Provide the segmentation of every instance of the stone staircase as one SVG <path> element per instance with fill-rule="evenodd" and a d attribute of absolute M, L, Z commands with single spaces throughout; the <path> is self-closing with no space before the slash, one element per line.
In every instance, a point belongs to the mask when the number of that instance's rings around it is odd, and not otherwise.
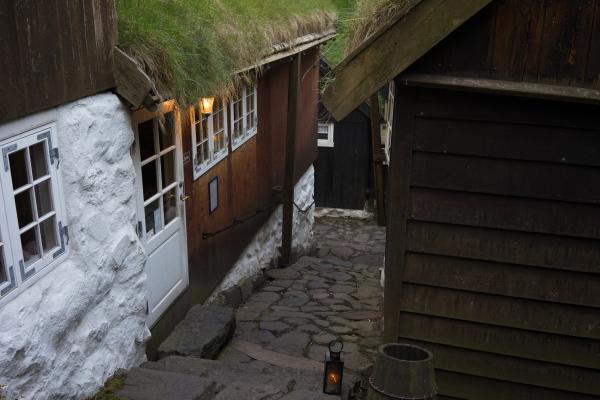
<path fill-rule="evenodd" d="M 146 363 L 129 371 L 123 387 L 116 395 L 132 400 L 237 400 L 319 400 L 341 398 L 322 394 L 322 364 L 305 358 L 295 357 L 265 349 L 256 344 L 245 342 L 233 342 L 227 346 L 234 333 L 235 327 L 235 313 L 231 307 L 213 306 L 196 306 L 189 311 L 185 318 L 159 348 L 159 361 Z M 346 381 L 351 382 L 352 378 L 347 376 Z M 220 355 L 218 360 L 211 359 Z M 344 389 L 349 392 L 349 385 Z"/>

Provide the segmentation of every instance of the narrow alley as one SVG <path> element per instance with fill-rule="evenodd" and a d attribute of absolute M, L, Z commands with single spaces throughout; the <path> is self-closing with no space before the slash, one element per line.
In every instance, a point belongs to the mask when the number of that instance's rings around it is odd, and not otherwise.
<path fill-rule="evenodd" d="M 272 399 L 329 399 L 337 397 L 323 394 L 323 362 L 327 346 L 334 339 L 342 340 L 345 365 L 344 384 L 344 396 L 374 360 L 377 348 L 381 341 L 381 315 L 382 293 L 379 278 L 385 246 L 385 231 L 373 222 L 342 218 L 322 217 L 316 220 L 314 240 L 316 244 L 315 255 L 302 257 L 286 269 L 274 269 L 267 272 L 268 280 L 236 311 L 236 328 L 234 337 L 215 360 L 170 355 L 156 362 L 149 362 L 130 372 L 119 395 L 133 400 L 172 399 L 243 399 L 247 400 Z"/>

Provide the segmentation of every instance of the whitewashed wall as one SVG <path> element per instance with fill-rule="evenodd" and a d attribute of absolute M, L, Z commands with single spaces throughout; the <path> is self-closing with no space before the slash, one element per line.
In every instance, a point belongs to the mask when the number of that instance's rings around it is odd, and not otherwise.
<path fill-rule="evenodd" d="M 246 248 L 230 272 L 211 296 L 207 302 L 213 301 L 221 292 L 230 288 L 247 278 L 258 274 L 264 269 L 268 269 L 273 261 L 279 256 L 279 248 L 281 244 L 282 216 L 283 217 L 281 204 L 273 213 L 265 225 L 260 229 Z M 305 213 L 301 213 L 294 207 L 292 249 L 293 253 L 300 254 L 308 252 L 313 245 L 314 205 Z M 296 184 L 294 192 L 295 203 L 304 210 L 313 203 L 314 189 L 314 167 L 311 165 Z"/>
<path fill-rule="evenodd" d="M 133 138 L 129 114 L 114 94 L 101 94 L 59 107 L 55 112 L 60 153 L 60 172 L 63 185 L 70 236 L 70 253 L 68 259 L 0 310 L 0 384 L 5 386 L 4 395 L 9 399 L 85 398 L 94 393 L 117 369 L 135 366 L 144 360 L 144 342 L 150 334 L 145 325 L 146 296 L 144 266 L 145 256 L 135 233 L 135 172 L 129 151 Z"/>

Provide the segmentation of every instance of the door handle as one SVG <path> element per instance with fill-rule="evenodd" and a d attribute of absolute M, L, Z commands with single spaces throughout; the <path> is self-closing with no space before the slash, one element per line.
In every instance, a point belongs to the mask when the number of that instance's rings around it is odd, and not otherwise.
<path fill-rule="evenodd" d="M 191 196 L 186 195 L 182 194 L 180 196 L 180 200 L 183 201 L 188 201 L 186 200 L 190 199 Z"/>

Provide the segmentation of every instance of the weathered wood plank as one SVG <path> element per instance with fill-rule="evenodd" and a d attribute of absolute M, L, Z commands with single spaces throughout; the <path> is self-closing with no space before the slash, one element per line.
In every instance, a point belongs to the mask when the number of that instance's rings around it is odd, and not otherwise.
<path fill-rule="evenodd" d="M 578 392 L 591 395 L 600 395 L 600 385 L 598 385 L 598 371 L 594 370 L 540 362 L 504 356 L 441 345 L 420 341 L 406 340 L 407 343 L 425 347 L 434 354 L 434 361 L 436 368 L 471 375 L 545 387 L 565 391 Z"/>
<path fill-rule="evenodd" d="M 392 245 L 386 244 L 385 284 L 384 311 L 385 324 L 384 335 L 385 341 L 390 342 L 396 337 L 401 299 L 403 269 L 405 258 L 407 228 L 408 200 L 410 185 L 410 174 L 412 157 L 414 112 L 415 98 L 416 94 L 414 90 L 408 89 L 396 93 L 396 97 L 394 113 L 394 134 L 392 138 L 392 145 L 394 149 L 394 156 L 391 160 L 390 171 L 390 180 L 395 183 L 389 189 L 389 206 L 388 221 L 394 221 L 387 224 L 387 237 L 398 238 Z"/>
<path fill-rule="evenodd" d="M 116 41 L 115 0 L 67 1 L 48 0 L 44 1 L 8 1 L 3 3 L 0 18 L 1 35 L 0 58 L 2 62 L 3 79 L 0 91 L 0 122 L 26 115 L 80 98 L 98 93 L 114 87 L 112 47 Z"/>
<path fill-rule="evenodd" d="M 600 366 L 600 342 L 592 340 L 514 329 L 503 327 L 402 312 L 400 318 L 400 327 L 398 336 L 404 338 L 492 353 L 552 363 L 596 369 Z"/>
<path fill-rule="evenodd" d="M 527 232 L 540 233 L 592 239 L 600 239 L 600 207 L 593 205 L 548 201 L 503 196 L 499 196 L 438 190 L 413 188 L 410 193 L 410 207 L 409 218 L 416 221 L 433 222 Z"/>
<path fill-rule="evenodd" d="M 436 378 L 441 394 L 462 397 L 466 399 L 473 400 L 483 399 L 488 400 L 536 400 L 541 399 L 564 400 L 597 400 L 597 396 L 592 396 L 578 393 L 553 390 L 535 386 L 521 384 L 457 373 L 441 370 L 436 370 Z"/>
<path fill-rule="evenodd" d="M 497 18 L 494 30 L 494 45 L 490 49 L 490 61 L 492 66 L 492 76 L 497 79 L 518 80 L 523 77 L 527 69 L 533 67 L 537 70 L 539 59 L 539 52 L 535 47 L 538 37 L 542 32 L 542 25 L 544 13 L 544 3 L 540 1 L 504 0 L 497 2 Z"/>
<path fill-rule="evenodd" d="M 418 118 L 415 125 L 415 150 L 445 154 L 479 156 L 483 157 L 558 163 L 564 165 L 600 166 L 600 129 L 596 131 L 586 131 L 557 127 L 535 126 L 523 124 L 501 123 L 488 123 L 480 121 L 467 121 L 440 119 Z"/>
<path fill-rule="evenodd" d="M 442 87 L 454 90 L 460 90 L 468 92 L 479 92 L 497 94 L 514 97 L 551 100 L 585 104 L 596 105 L 600 105 L 600 90 L 584 88 L 545 84 L 541 83 L 529 83 L 500 80 L 465 77 L 437 76 L 433 75 L 411 74 L 402 75 L 402 84 L 407 85 L 434 88 Z"/>
<path fill-rule="evenodd" d="M 388 29 L 375 35 L 372 42 L 346 62 L 343 68 L 336 70 L 335 81 L 327 88 L 323 98 L 324 103 L 333 116 L 338 120 L 342 119 L 363 102 L 372 94 L 398 75 L 457 28 L 492 1 L 490 0 L 474 0 L 459 3 L 442 0 L 424 0 L 414 7 L 410 12 Z"/>
<path fill-rule="evenodd" d="M 404 279 L 409 282 L 418 284 L 508 296 L 515 298 L 536 300 L 591 307 L 600 307 L 600 274 L 587 274 L 527 267 L 498 263 L 485 262 L 455 258 L 409 253 L 406 257 L 406 263 Z"/>
<path fill-rule="evenodd" d="M 141 106 L 147 96 L 151 93 L 153 86 L 151 79 L 147 75 L 138 65 L 135 61 L 119 48 L 115 48 L 114 56 L 116 88 L 117 93 L 130 103 L 133 109 Z"/>
<path fill-rule="evenodd" d="M 411 184 L 416 187 L 460 191 L 487 194 L 493 194 L 600 205 L 600 185 L 589 185 L 593 182 L 600 182 L 600 168 L 593 168 L 546 163 L 540 163 L 512 160 L 490 159 L 464 156 L 444 155 L 428 153 L 415 153 L 413 157 L 413 164 Z"/>
<path fill-rule="evenodd" d="M 436 288 L 404 283 L 402 297 L 402 311 L 414 313 L 469 321 L 514 328 L 591 339 L 600 339 L 600 319 L 598 319 L 598 310 L 594 309 L 526 300 L 462 291 L 440 288 Z"/>
<path fill-rule="evenodd" d="M 433 223 L 409 222 L 407 233 L 407 249 L 413 252 L 437 255 L 458 257 L 504 263 L 526 265 L 536 267 L 543 267 L 560 270 L 592 273 L 596 274 L 600 273 L 600 248 L 598 241 L 567 238 L 558 236 L 496 230 Z"/>
<path fill-rule="evenodd" d="M 470 92 L 428 88 L 421 88 L 418 92 L 418 102 L 415 115 L 421 117 L 506 123 L 549 126 L 583 129 L 598 131 L 600 124 L 600 115 L 598 111 L 598 106 L 555 101 L 541 101 L 529 98 L 518 98 L 514 96 L 500 96 L 496 94 Z"/>

